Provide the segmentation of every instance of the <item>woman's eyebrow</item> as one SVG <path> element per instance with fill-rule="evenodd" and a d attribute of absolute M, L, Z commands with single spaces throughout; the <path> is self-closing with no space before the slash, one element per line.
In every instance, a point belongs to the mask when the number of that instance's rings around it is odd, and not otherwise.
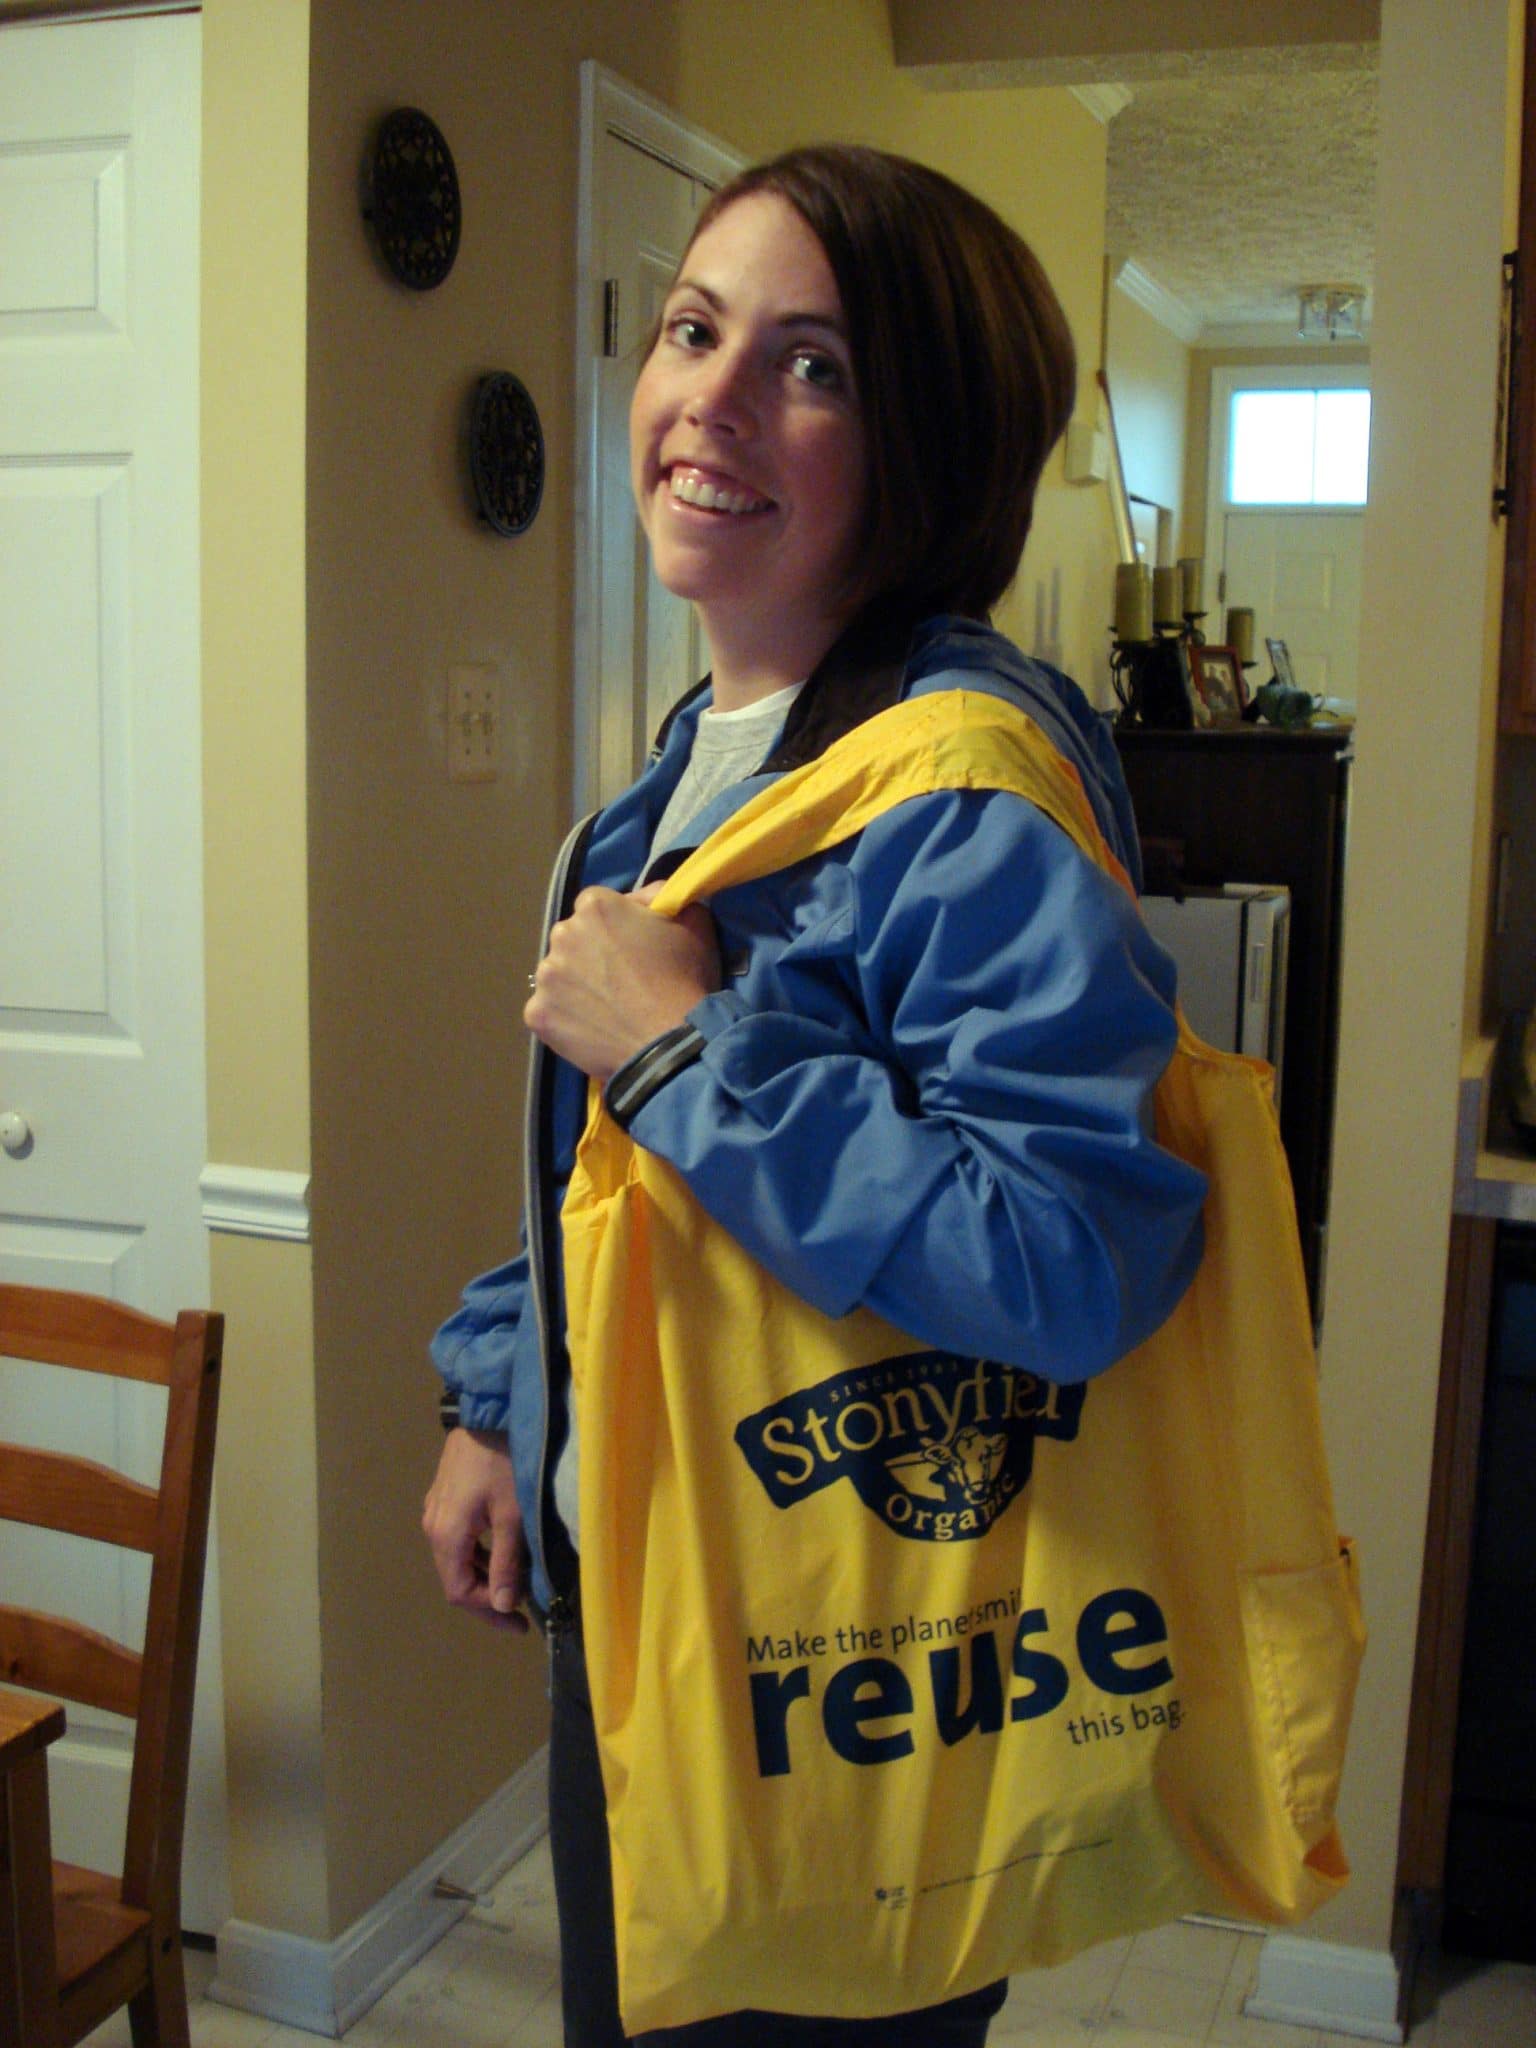
<path fill-rule="evenodd" d="M 822 329 L 846 341 L 847 329 L 841 314 L 809 311 L 795 311 L 778 316 L 775 324 L 784 327 L 813 327 Z M 669 300 L 681 293 L 692 293 L 703 299 L 714 311 L 723 313 L 728 310 L 728 302 L 721 294 L 697 279 L 681 275 L 674 283 L 668 295 Z"/>

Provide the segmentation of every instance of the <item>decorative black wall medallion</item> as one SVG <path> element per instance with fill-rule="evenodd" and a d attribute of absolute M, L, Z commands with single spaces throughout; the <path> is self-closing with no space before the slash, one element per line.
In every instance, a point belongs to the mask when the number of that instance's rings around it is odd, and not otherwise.
<path fill-rule="evenodd" d="M 538 513 L 542 494 L 545 465 L 543 436 L 535 404 L 520 380 L 510 373 L 498 372 L 481 377 L 472 399 L 469 432 L 469 461 L 478 513 L 497 533 L 511 537 L 526 531 Z"/>
<path fill-rule="evenodd" d="M 424 112 L 404 106 L 387 115 L 379 129 L 365 173 L 364 217 L 370 221 L 382 259 L 398 281 L 415 290 L 433 289 L 449 275 L 458 251 L 462 220 L 459 184 L 453 159 L 442 133 Z"/>

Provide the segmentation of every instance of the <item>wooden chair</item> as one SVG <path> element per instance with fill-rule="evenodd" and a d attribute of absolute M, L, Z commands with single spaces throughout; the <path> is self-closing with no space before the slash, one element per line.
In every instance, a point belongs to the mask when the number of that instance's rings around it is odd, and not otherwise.
<path fill-rule="evenodd" d="M 172 1326 L 95 1297 L 0 1284 L 0 1355 L 162 1385 L 169 1391 L 160 1484 L 155 1490 L 82 1458 L 0 1442 L 0 1517 L 149 1553 L 152 1562 L 143 1649 L 137 1652 L 75 1622 L 0 1604 L 0 1680 L 136 1720 L 123 1867 L 120 1877 L 52 1861 L 47 1841 L 46 1786 L 38 1794 L 44 1747 L 63 1727 L 59 1709 L 0 1692 L 0 1754 L 5 1770 L 4 1836 L 0 1846 L 0 2048 L 69 2048 L 126 2003 L 135 2048 L 187 2048 L 189 2036 L 180 1926 L 180 1872 L 197 1644 L 211 1489 L 222 1335 L 219 1315 L 185 1311 Z M 51 1868 L 51 1915 L 40 1913 L 38 1896 Z"/>

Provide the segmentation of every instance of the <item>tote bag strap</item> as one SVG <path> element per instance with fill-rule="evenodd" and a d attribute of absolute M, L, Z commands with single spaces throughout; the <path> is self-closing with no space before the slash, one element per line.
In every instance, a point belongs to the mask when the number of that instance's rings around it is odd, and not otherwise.
<path fill-rule="evenodd" d="M 1076 771 L 1027 715 L 988 693 L 954 689 L 910 699 L 866 720 L 811 763 L 780 778 L 728 819 L 669 877 L 651 907 L 670 916 L 697 899 L 783 868 L 849 840 L 889 809 L 910 797 L 953 788 L 1011 792 L 1036 804 L 1134 896 L 1129 877 L 1102 836 Z"/>

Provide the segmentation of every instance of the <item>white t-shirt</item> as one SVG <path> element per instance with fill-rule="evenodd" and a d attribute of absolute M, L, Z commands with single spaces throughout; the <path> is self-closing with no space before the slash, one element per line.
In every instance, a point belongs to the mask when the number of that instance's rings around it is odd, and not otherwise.
<path fill-rule="evenodd" d="M 765 759 L 789 709 L 804 684 L 793 684 L 749 705 L 730 711 L 705 710 L 699 721 L 690 758 L 658 824 L 651 846 L 652 857 L 672 844 L 715 796 L 755 771 Z"/>

